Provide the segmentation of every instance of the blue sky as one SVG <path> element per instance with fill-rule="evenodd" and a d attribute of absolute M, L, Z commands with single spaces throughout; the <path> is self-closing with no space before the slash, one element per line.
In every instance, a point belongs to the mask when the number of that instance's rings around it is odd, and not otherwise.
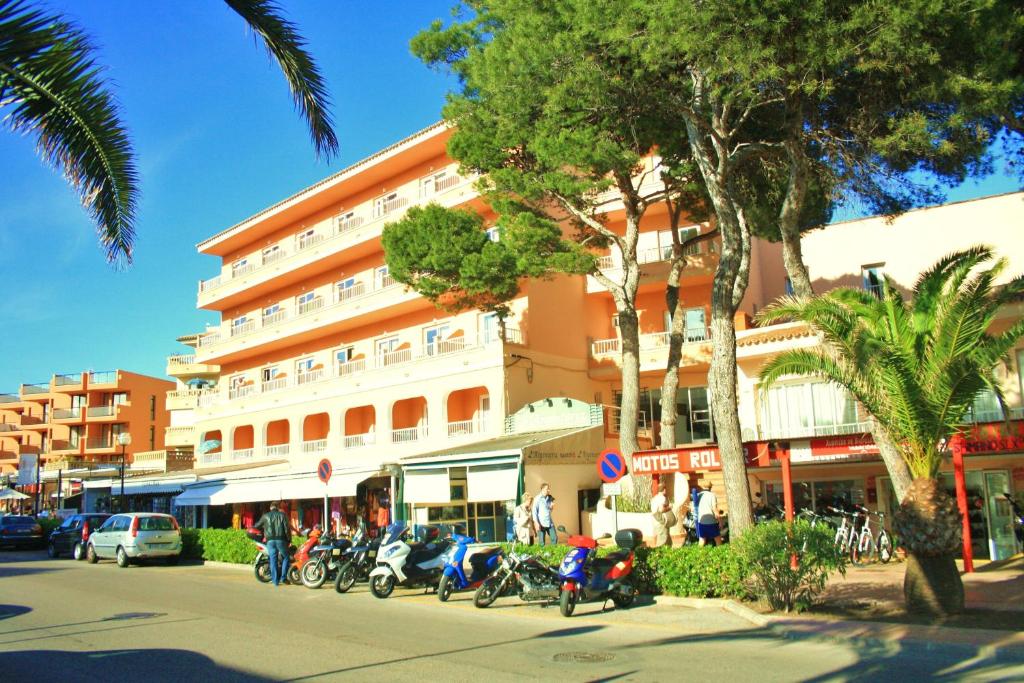
<path fill-rule="evenodd" d="M 294 112 L 284 79 L 253 41 L 242 21 L 218 1 L 51 0 L 44 5 L 65 12 L 91 34 L 112 80 L 137 149 L 142 189 L 134 267 L 117 272 L 105 263 L 90 220 L 61 176 L 38 161 L 31 141 L 0 129 L 0 275 L 5 283 L 7 304 L 0 341 L 0 393 L 16 390 L 20 383 L 46 381 L 52 373 L 120 368 L 162 376 L 167 355 L 184 351 L 174 338 L 217 321 L 215 314 L 195 309 L 197 281 L 217 273 L 217 260 L 196 253 L 197 242 L 438 119 L 445 92 L 454 85 L 450 79 L 426 68 L 409 54 L 408 39 L 434 19 L 448 17 L 451 0 L 392 0 L 388 2 L 287 0 L 288 16 L 300 25 L 331 89 L 342 155 L 329 164 L 316 161 L 305 127 Z M 1017 182 L 998 174 L 980 182 L 971 181 L 948 195 L 955 200 L 1014 190 Z"/>

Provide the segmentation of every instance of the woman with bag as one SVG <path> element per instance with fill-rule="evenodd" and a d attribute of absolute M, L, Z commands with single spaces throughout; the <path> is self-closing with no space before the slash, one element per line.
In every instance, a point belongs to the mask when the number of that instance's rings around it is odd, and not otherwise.
<path fill-rule="evenodd" d="M 671 529 L 677 524 L 677 518 L 673 511 L 671 502 L 667 495 L 667 486 L 664 482 L 658 484 L 658 493 L 651 500 L 651 511 L 654 519 L 655 537 L 654 546 L 672 546 Z"/>

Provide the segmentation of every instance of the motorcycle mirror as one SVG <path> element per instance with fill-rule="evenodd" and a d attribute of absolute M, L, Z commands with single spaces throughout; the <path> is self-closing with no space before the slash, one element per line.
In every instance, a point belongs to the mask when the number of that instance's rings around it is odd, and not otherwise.
<path fill-rule="evenodd" d="M 556 527 L 557 531 L 561 532 L 562 533 L 567 533 L 567 531 L 564 525 L 560 525 Z"/>

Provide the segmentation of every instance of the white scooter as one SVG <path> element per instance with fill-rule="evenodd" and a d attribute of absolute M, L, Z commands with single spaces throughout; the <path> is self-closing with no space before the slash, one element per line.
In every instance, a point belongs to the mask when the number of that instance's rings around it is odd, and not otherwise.
<path fill-rule="evenodd" d="M 369 574 L 370 591 L 377 598 L 387 598 L 393 591 L 396 585 L 411 587 L 423 586 L 436 588 L 445 564 L 443 554 L 451 543 L 450 539 L 436 539 L 439 530 L 433 527 L 428 527 L 434 536 L 425 542 L 408 542 L 409 527 L 407 522 L 399 521 L 388 526 L 377 554 L 377 565 Z"/>

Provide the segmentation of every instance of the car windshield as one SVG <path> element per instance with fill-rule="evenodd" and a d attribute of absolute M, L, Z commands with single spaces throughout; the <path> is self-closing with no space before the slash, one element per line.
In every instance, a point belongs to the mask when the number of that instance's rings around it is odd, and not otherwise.
<path fill-rule="evenodd" d="M 155 516 L 153 517 L 140 517 L 138 520 L 138 529 L 141 531 L 163 531 L 172 530 L 174 527 L 170 517 Z"/>
<path fill-rule="evenodd" d="M 382 542 L 383 545 L 394 543 L 401 539 L 404 534 L 408 531 L 408 526 L 406 522 L 402 521 L 403 522 L 395 522 L 387 527 L 385 536 Z"/>

